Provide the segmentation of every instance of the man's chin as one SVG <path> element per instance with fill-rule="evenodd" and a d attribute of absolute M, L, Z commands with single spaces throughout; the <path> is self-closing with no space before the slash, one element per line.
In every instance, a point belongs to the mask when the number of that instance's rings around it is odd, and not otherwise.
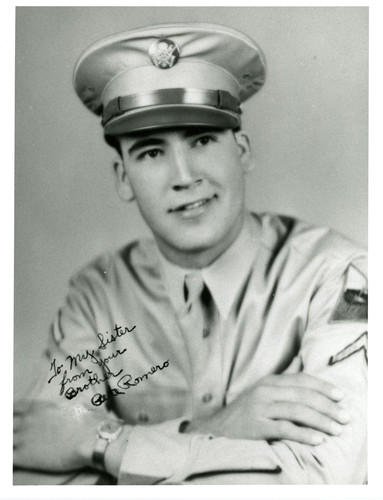
<path fill-rule="evenodd" d="M 207 238 L 198 237 L 192 240 L 189 238 L 179 238 L 171 244 L 173 245 L 165 244 L 157 239 L 157 243 L 162 254 L 170 261 L 182 267 L 206 267 L 220 256 L 225 250 L 222 239 L 218 235 L 215 239 L 212 234 Z"/>

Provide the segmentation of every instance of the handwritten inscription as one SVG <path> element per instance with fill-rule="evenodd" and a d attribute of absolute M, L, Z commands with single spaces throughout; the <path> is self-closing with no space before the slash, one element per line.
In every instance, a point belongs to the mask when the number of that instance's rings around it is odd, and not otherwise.
<path fill-rule="evenodd" d="M 88 369 L 73 377 L 67 379 L 67 372 L 66 370 L 60 383 L 60 395 L 62 395 L 65 389 L 66 384 L 69 383 L 89 374 L 88 383 L 78 389 L 75 395 L 73 396 L 73 390 L 69 391 L 72 396 L 68 400 L 84 390 L 89 389 L 90 385 L 97 384 L 105 381 L 109 378 L 113 376 L 115 377 L 121 374 L 122 369 L 115 373 L 111 371 L 108 365 L 111 359 L 114 359 L 120 355 L 124 354 L 127 350 L 126 348 L 122 350 L 117 349 L 116 352 L 103 359 L 96 357 L 93 350 L 90 354 L 88 350 L 84 355 L 78 355 L 74 358 L 71 356 L 67 356 L 66 360 L 70 362 L 70 371 L 75 366 L 76 368 L 80 356 L 82 361 L 86 360 L 89 358 L 91 362 L 101 367 L 105 376 L 103 379 L 99 379 L 98 376 Z M 66 391 L 65 395 L 68 397 Z"/>
<path fill-rule="evenodd" d="M 168 367 L 169 365 L 169 360 L 166 360 L 161 366 L 157 365 L 151 367 L 150 371 L 144 374 L 133 379 L 132 375 L 128 374 L 123 375 L 117 382 L 118 389 L 112 388 L 111 393 L 112 397 L 120 395 L 126 392 L 118 390 L 122 389 L 126 390 L 136 386 L 144 380 L 147 380 L 149 375 L 152 375 L 158 371 Z M 99 406 L 109 399 L 110 399 L 110 395 L 108 398 L 105 394 L 96 394 L 91 398 L 92 405 Z"/>
<path fill-rule="evenodd" d="M 109 345 L 117 340 L 117 338 L 121 337 L 127 334 L 127 333 L 131 333 L 136 327 L 137 326 L 133 326 L 130 330 L 127 326 L 124 329 L 116 324 L 114 330 L 113 328 L 114 334 L 110 334 L 110 338 L 105 338 L 105 337 L 102 333 L 98 333 L 97 335 L 99 339 L 100 343 L 98 348 L 100 349 L 104 349 Z"/>
<path fill-rule="evenodd" d="M 93 386 L 103 384 L 109 379 L 118 379 L 116 383 L 117 388 L 110 388 L 108 396 L 100 393 L 95 394 L 91 399 L 91 403 L 95 406 L 99 406 L 112 397 L 124 394 L 126 390 L 137 385 L 144 380 L 158 371 L 161 371 L 169 366 L 169 360 L 164 361 L 162 365 L 158 365 L 152 366 L 148 372 L 134 378 L 131 374 L 123 373 L 123 369 L 112 369 L 109 365 L 110 362 L 122 356 L 127 352 L 127 348 L 119 349 L 115 349 L 110 355 L 101 357 L 97 353 L 103 351 L 117 340 L 127 334 L 132 332 L 137 326 L 133 326 L 130 330 L 127 326 L 124 328 L 115 324 L 112 335 L 106 332 L 106 334 L 98 333 L 99 344 L 97 349 L 88 350 L 73 355 L 69 355 L 65 358 L 65 362 L 58 364 L 56 358 L 51 361 L 49 372 L 52 374 L 48 381 L 49 385 L 54 380 L 58 383 L 59 391 L 59 395 L 64 396 L 69 400 L 75 398 L 78 394 L 88 390 Z M 72 374 L 72 370 L 81 368 L 86 367 L 83 371 Z M 93 370 L 96 366 L 92 368 L 92 364 L 97 366 L 97 370 L 101 372 L 96 374 Z"/>

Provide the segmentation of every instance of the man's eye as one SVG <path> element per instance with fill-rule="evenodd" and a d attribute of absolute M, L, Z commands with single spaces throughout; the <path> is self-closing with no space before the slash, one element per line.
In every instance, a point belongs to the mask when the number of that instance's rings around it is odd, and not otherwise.
<path fill-rule="evenodd" d="M 149 158 L 154 159 L 161 153 L 160 149 L 156 149 L 151 149 L 143 152 L 139 154 L 138 159 L 145 159 L 149 157 Z"/>
<path fill-rule="evenodd" d="M 213 142 L 215 141 L 215 137 L 211 135 L 205 135 L 200 137 L 195 140 L 195 145 L 198 146 L 204 146 L 211 142 Z"/>

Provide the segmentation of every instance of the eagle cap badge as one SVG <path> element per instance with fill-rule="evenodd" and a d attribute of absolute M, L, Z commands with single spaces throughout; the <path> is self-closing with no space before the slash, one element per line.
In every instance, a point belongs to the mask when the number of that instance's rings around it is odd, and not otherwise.
<path fill-rule="evenodd" d="M 178 47 L 175 42 L 166 38 L 162 38 L 155 41 L 151 46 L 148 52 L 152 63 L 157 67 L 161 69 L 167 69 L 173 67 L 177 62 L 179 58 L 180 52 Z"/>

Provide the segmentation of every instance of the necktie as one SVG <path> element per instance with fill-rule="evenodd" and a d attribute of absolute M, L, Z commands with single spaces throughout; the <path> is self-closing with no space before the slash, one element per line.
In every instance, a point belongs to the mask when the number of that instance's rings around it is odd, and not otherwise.
<path fill-rule="evenodd" d="M 189 324 L 193 326 L 193 330 L 198 331 L 198 330 L 205 336 L 213 320 L 214 312 L 214 306 L 212 297 L 208 288 L 204 282 L 201 273 L 189 273 L 185 276 L 184 285 L 184 296 L 185 304 L 183 313 L 186 317 Z"/>
<path fill-rule="evenodd" d="M 220 370 L 219 349 L 217 349 L 216 309 L 212 297 L 208 288 L 204 283 L 201 272 L 186 274 L 184 282 L 184 306 L 180 318 L 180 322 L 190 363 L 192 396 L 193 400 L 193 412 L 195 416 L 207 414 L 212 411 L 212 404 L 214 408 L 220 401 L 213 401 L 212 386 L 219 384 L 220 376 Z M 218 372 L 219 376 L 217 381 Z"/>
<path fill-rule="evenodd" d="M 198 302 L 204 288 L 204 284 L 201 273 L 190 273 L 185 276 L 183 292 L 184 292 L 185 308 L 185 312 L 187 315 L 189 312 L 190 314 L 194 304 L 194 309 L 198 307 Z"/>

